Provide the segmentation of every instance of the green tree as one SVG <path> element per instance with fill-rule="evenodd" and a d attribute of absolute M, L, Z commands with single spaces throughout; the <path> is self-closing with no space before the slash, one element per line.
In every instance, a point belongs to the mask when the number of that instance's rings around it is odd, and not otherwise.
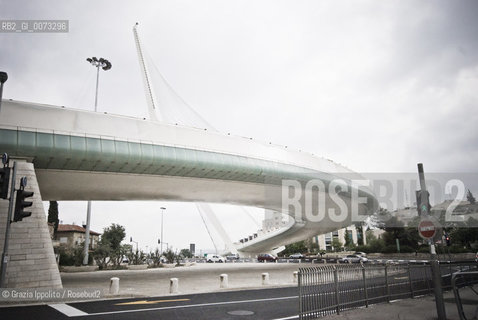
<path fill-rule="evenodd" d="M 376 239 L 372 239 L 367 243 L 366 250 L 367 251 L 371 253 L 378 253 L 383 252 L 386 246 L 384 240 L 375 238 Z"/>
<path fill-rule="evenodd" d="M 60 265 L 65 266 L 81 266 L 83 259 L 83 248 L 80 246 L 76 246 L 78 247 L 70 248 L 60 247 L 58 251 L 58 252 L 60 256 Z"/>
<path fill-rule="evenodd" d="M 124 239 L 126 235 L 124 227 L 118 224 L 113 223 L 110 227 L 104 228 L 103 234 L 101 238 L 101 242 L 108 245 L 111 251 L 110 254 L 110 258 L 114 266 L 118 267 L 121 262 L 123 257 L 129 250 L 121 245 L 121 243 Z"/>
<path fill-rule="evenodd" d="M 108 243 L 102 239 L 98 244 L 92 254 L 93 257 L 100 270 L 106 269 L 110 261 L 111 249 L 109 243 Z"/>
<path fill-rule="evenodd" d="M 418 233 L 417 229 L 415 225 L 416 221 L 411 222 L 412 227 L 405 227 L 404 223 L 398 219 L 393 215 L 385 224 L 384 228 L 385 232 L 382 236 L 382 238 L 385 242 L 385 245 L 391 247 L 396 245 L 396 239 L 398 239 L 401 246 L 407 246 L 417 250 L 418 246 L 418 242 L 422 240 L 421 239 Z"/>
<path fill-rule="evenodd" d="M 363 237 L 364 235 L 364 231 L 363 233 L 364 227 L 364 223 L 362 222 L 363 223 L 359 223 L 356 225 L 357 239 L 357 245 L 364 245 Z"/>
<path fill-rule="evenodd" d="M 298 241 L 300 242 L 293 243 L 285 246 L 285 250 L 284 250 L 280 253 L 285 256 L 287 256 L 296 253 L 303 253 L 307 252 L 307 247 L 305 243 L 305 241 Z"/>
<path fill-rule="evenodd" d="M 342 242 L 340 242 L 340 240 L 336 237 L 334 237 L 332 241 L 332 244 L 331 244 L 334 250 L 334 251 L 338 252 L 336 251 L 341 251 L 341 250 L 343 246 Z"/>
<path fill-rule="evenodd" d="M 139 265 L 144 264 L 144 263 L 146 259 L 146 254 L 141 250 L 136 249 L 134 252 L 130 250 L 127 255 L 129 262 L 129 264 L 135 265 Z"/>
<path fill-rule="evenodd" d="M 475 204 L 476 200 L 470 190 L 468 188 L 467 197 L 467 202 L 468 200 L 470 204 Z"/>
<path fill-rule="evenodd" d="M 467 249 L 471 249 L 473 244 L 478 241 L 478 232 L 476 228 L 469 226 L 476 226 L 478 223 L 478 221 L 470 217 L 465 225 L 460 225 L 452 229 L 449 234 L 450 236 L 451 242 L 453 246 L 457 246 L 466 247 Z"/>
<path fill-rule="evenodd" d="M 188 249 L 182 249 L 180 252 L 180 256 L 184 257 L 185 258 L 192 258 L 193 256 L 190 250 Z"/>
<path fill-rule="evenodd" d="M 51 201 L 49 202 L 48 219 L 48 223 L 53 223 L 54 225 L 54 235 L 56 235 L 58 228 L 59 223 L 59 219 L 58 202 L 56 201 Z"/>
<path fill-rule="evenodd" d="M 174 263 L 174 262 L 176 258 L 176 254 L 170 249 L 166 250 L 163 254 L 163 255 L 169 264 L 170 263 Z"/>
<path fill-rule="evenodd" d="M 354 246 L 352 237 L 352 233 L 350 231 L 346 230 L 345 229 L 344 236 L 344 245 L 347 250 L 349 250 L 353 248 Z"/>
<path fill-rule="evenodd" d="M 367 230 L 366 233 L 366 237 L 367 243 L 368 243 L 373 240 L 376 240 L 377 238 L 373 232 L 372 230 Z"/>
<path fill-rule="evenodd" d="M 158 248 L 156 248 L 154 252 L 150 253 L 150 257 L 153 263 L 153 266 L 156 267 L 160 266 L 161 262 L 161 255 Z"/>

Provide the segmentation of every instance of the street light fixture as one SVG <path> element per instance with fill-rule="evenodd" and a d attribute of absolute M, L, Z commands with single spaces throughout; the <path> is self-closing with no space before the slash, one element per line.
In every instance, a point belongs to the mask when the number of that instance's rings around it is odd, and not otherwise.
<path fill-rule="evenodd" d="M 3 91 L 3 84 L 7 81 L 8 77 L 8 74 L 6 72 L 0 71 L 0 112 L 1 110 L 2 99 Z"/>
<path fill-rule="evenodd" d="M 164 210 L 166 210 L 166 208 L 164 207 L 160 207 L 161 211 L 161 237 L 160 241 L 161 255 L 163 254 L 163 222 Z"/>
<path fill-rule="evenodd" d="M 98 91 L 99 77 L 99 71 L 101 67 L 105 71 L 111 69 L 112 65 L 109 61 L 103 58 L 98 59 L 95 57 L 85 59 L 90 63 L 90 64 L 97 68 L 96 88 L 95 95 L 95 100 L 94 111 L 97 112 Z M 90 239 L 90 231 L 91 209 L 91 201 L 88 201 L 87 208 L 87 218 L 85 234 L 85 243 L 84 254 L 83 265 L 88 265 L 88 254 Z"/>
<path fill-rule="evenodd" d="M 99 71 L 101 67 L 104 71 L 110 70 L 112 67 L 112 65 L 107 59 L 101 58 L 99 60 L 95 57 L 91 57 L 93 58 L 87 58 L 86 60 L 92 65 L 97 68 L 96 90 L 95 97 L 95 113 L 97 110 L 98 91 L 99 77 Z"/>

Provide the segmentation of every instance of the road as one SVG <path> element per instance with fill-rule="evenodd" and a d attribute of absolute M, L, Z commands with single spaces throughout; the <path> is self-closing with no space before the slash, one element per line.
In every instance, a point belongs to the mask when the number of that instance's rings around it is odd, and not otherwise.
<path fill-rule="evenodd" d="M 229 289 L 249 289 L 262 287 L 262 281 L 261 274 L 267 272 L 270 278 L 270 286 L 297 286 L 293 281 L 293 272 L 304 266 L 311 266 L 311 264 L 299 263 L 282 264 L 268 263 L 224 263 L 208 264 L 203 263 L 188 267 L 166 268 L 161 268 L 142 270 L 118 270 L 61 274 L 64 288 L 92 288 L 99 289 L 106 293 L 109 291 L 110 277 L 120 277 L 120 294 L 124 296 L 164 296 L 169 294 L 169 278 L 179 278 L 179 294 L 207 293 L 219 290 L 219 274 L 228 274 Z"/>
<path fill-rule="evenodd" d="M 108 300 L 78 303 L 41 305 L 42 306 L 29 306 L 2 308 L 0 310 L 2 320 L 12 319 L 13 320 L 34 318 L 38 320 L 46 319 L 51 320 L 76 318 L 81 319 L 85 318 L 98 319 L 188 319 L 272 319 L 277 320 L 298 319 L 298 287 L 293 287 L 234 291 L 187 295 L 126 299 Z"/>
<path fill-rule="evenodd" d="M 119 275 L 124 284 L 135 285 L 135 290 L 160 291 L 164 289 L 159 284 L 173 276 L 181 278 L 184 285 L 180 295 L 157 294 L 146 297 L 138 294 L 133 298 L 70 303 L 52 303 L 45 305 L 9 307 L 0 308 L 1 319 L 58 319 L 79 318 L 112 319 L 258 319 L 284 320 L 289 319 L 297 319 L 299 310 L 298 286 L 291 283 L 292 272 L 299 265 L 261 264 L 248 264 L 234 265 L 207 265 L 191 269 L 136 271 L 126 271 L 119 273 L 110 271 L 65 275 L 65 283 L 72 288 L 79 288 L 81 284 L 90 288 L 95 284 L 106 282 L 110 276 Z M 258 289 L 236 290 L 242 286 L 250 286 L 260 282 L 260 273 L 267 270 L 278 279 L 281 275 L 290 278 L 288 287 L 264 287 Z M 373 300 L 376 295 L 375 302 L 386 301 L 384 282 L 383 276 L 368 280 L 369 299 Z M 394 299 L 410 296 L 406 292 L 408 288 L 407 273 L 402 270 L 396 273 L 390 266 L 389 277 L 390 285 L 405 288 L 404 294 L 395 295 Z M 340 284 L 340 288 L 344 288 L 351 296 L 356 295 L 357 300 L 362 293 L 363 280 L 350 278 Z M 235 282 L 234 291 L 227 289 L 218 290 L 218 273 L 227 272 Z M 326 282 L 319 285 L 312 290 L 324 294 L 333 294 L 335 287 Z M 412 268 L 411 273 L 412 279 L 418 279 L 422 276 L 420 268 Z M 414 283 L 414 290 L 427 288 L 426 282 Z M 197 293 L 197 285 L 201 285 L 199 289 L 208 293 Z M 311 290 L 304 287 L 305 292 Z M 193 292 L 186 292 L 192 288 Z M 305 304 L 308 298 L 304 297 Z M 447 267 L 444 271 L 450 271 Z"/>

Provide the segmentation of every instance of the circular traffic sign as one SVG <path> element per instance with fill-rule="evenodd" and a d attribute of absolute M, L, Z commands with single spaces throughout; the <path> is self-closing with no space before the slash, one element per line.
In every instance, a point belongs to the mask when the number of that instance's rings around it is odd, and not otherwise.
<path fill-rule="evenodd" d="M 435 224 L 432 220 L 424 219 L 419 223 L 418 227 L 418 231 L 420 236 L 425 239 L 429 239 L 434 237 L 436 233 L 437 229 L 436 225 Z"/>

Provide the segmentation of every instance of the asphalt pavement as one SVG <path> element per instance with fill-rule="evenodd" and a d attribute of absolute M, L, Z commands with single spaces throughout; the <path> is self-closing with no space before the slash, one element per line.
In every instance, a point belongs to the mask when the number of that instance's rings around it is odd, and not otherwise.
<path fill-rule="evenodd" d="M 298 319 L 299 308 L 298 287 L 293 281 L 293 271 L 298 270 L 299 264 L 209 264 L 187 268 L 128 271 L 108 271 L 71 274 L 63 274 L 65 288 L 99 288 L 107 290 L 110 277 L 115 276 L 120 278 L 120 295 L 112 299 L 103 299 L 84 302 L 49 302 L 44 304 L 25 306 L 9 306 L 0 308 L 0 319 L 58 319 L 81 318 L 114 319 L 262 319 L 280 320 Z M 433 296 L 424 296 L 411 299 L 396 300 L 392 302 L 372 305 L 367 308 L 351 309 L 340 314 L 327 316 L 326 319 L 421 319 L 437 319 L 435 303 Z M 461 293 L 464 309 L 468 319 L 472 319 L 478 305 L 478 295 L 469 288 L 462 288 Z M 453 293 L 445 291 L 445 307 L 448 319 L 459 319 Z M 180 286 L 179 294 L 169 294 L 169 280 L 172 276 L 179 278 Z M 230 287 L 226 289 L 219 289 L 219 276 L 222 272 L 229 274 Z M 269 272 L 272 283 L 263 287 L 261 281 L 262 272 Z"/>
<path fill-rule="evenodd" d="M 52 319 L 87 318 L 106 319 L 179 319 L 272 319 L 298 319 L 298 289 L 294 286 L 284 288 L 274 288 L 254 290 L 245 290 L 185 295 L 171 295 L 164 297 L 157 297 L 126 299 L 117 299 L 77 303 L 52 303 L 48 305 L 30 306 L 20 306 L 0 309 L 2 320 L 12 319 L 29 319 L 34 318 L 35 320 Z"/>

